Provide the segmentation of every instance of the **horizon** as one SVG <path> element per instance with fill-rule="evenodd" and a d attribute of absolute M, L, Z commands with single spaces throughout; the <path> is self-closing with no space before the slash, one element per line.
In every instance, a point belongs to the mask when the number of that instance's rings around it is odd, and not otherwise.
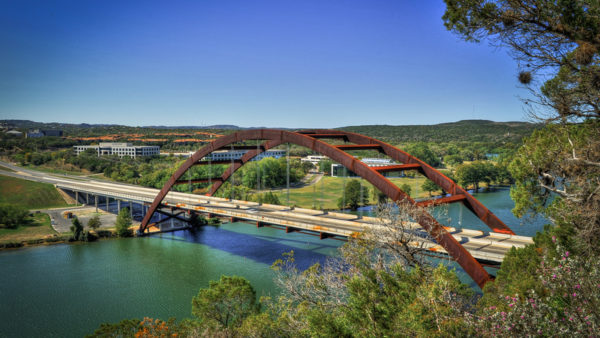
<path fill-rule="evenodd" d="M 153 0 L 140 5 L 114 1 L 73 3 L 66 0 L 25 0 L 2 5 L 0 13 L 0 40 L 9 52 L 0 54 L 0 73 L 6 74 L 0 80 L 0 119 L 25 119 L 46 122 L 62 120 L 74 123 L 134 125 L 263 125 L 267 127 L 294 128 L 310 125 L 326 128 L 342 125 L 386 124 L 391 125 L 425 125 L 471 119 L 522 121 L 527 119 L 520 97 L 528 98 L 528 91 L 518 87 L 516 64 L 505 50 L 482 44 L 466 43 L 445 29 L 441 17 L 445 9 L 444 3 L 400 3 L 389 0 L 373 3 L 352 0 L 344 3 L 312 0 L 299 3 L 282 3 L 274 0 L 188 3 L 166 4 Z"/>
<path fill-rule="evenodd" d="M 207 125 L 191 125 L 187 126 L 179 125 L 139 125 L 141 126 L 119 124 L 99 123 L 87 123 L 59 122 L 55 121 L 51 122 L 45 122 L 22 119 L 4 119 L 0 122 L 5 122 L 18 121 L 45 124 L 63 124 L 76 126 L 87 125 L 92 127 L 97 126 L 111 126 L 137 128 L 153 128 L 184 129 L 188 128 L 219 129 L 307 129 L 337 129 L 353 127 L 376 126 L 402 127 L 417 126 L 433 126 L 447 124 L 455 124 L 463 122 L 478 122 L 501 123 L 507 124 L 512 123 L 537 124 L 536 122 L 528 121 L 498 121 L 483 119 L 467 119 L 448 122 L 444 122 L 428 124 L 403 124 L 399 125 L 385 124 L 370 124 L 350 125 L 336 126 L 327 128 L 317 127 L 299 127 L 295 128 L 283 127 L 246 126 L 242 126 L 222 123 Z M 221 126 L 234 127 L 232 128 L 216 128 Z"/>

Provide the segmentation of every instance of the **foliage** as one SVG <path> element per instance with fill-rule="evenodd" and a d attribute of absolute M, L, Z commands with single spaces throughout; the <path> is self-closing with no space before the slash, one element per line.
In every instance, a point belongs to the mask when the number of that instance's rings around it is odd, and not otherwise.
<path fill-rule="evenodd" d="M 360 206 L 368 203 L 369 199 L 369 191 L 368 187 L 362 185 L 361 181 L 357 180 L 350 180 L 345 186 L 345 188 L 343 192 L 343 196 L 339 198 L 338 202 L 338 206 L 340 209 L 344 209 L 347 207 L 354 211 Z"/>
<path fill-rule="evenodd" d="M 70 226 L 70 230 L 72 233 L 72 239 L 76 241 L 84 240 L 84 235 L 83 226 L 77 217 L 72 218 L 72 225 Z"/>
<path fill-rule="evenodd" d="M 463 158 L 458 154 L 454 154 L 450 155 L 444 156 L 443 161 L 445 164 L 454 165 L 462 164 L 463 162 Z"/>
<path fill-rule="evenodd" d="M 262 194 L 257 195 L 257 202 L 261 203 L 270 204 L 280 205 L 281 203 L 278 197 L 270 191 L 267 192 Z"/>
<path fill-rule="evenodd" d="M 194 213 L 192 212 L 188 220 L 189 225 L 193 228 L 197 228 L 208 223 L 205 217 L 196 213 Z"/>
<path fill-rule="evenodd" d="M 441 165 L 438 155 L 433 152 L 426 143 L 420 142 L 409 146 L 405 149 L 408 153 L 434 167 L 437 167 Z"/>
<path fill-rule="evenodd" d="M 97 230 L 102 224 L 99 214 L 96 214 L 88 220 L 88 224 L 87 224 L 90 229 Z"/>
<path fill-rule="evenodd" d="M 115 226 L 117 235 L 120 237 L 128 237 L 132 235 L 132 232 L 130 228 L 132 224 L 132 221 L 130 213 L 129 208 L 123 208 L 118 213 Z"/>
<path fill-rule="evenodd" d="M 29 214 L 29 210 L 24 207 L 19 205 L 5 204 L 0 204 L 0 227 L 3 227 L 11 229 L 15 229 L 21 225 L 26 225 L 29 223 L 27 218 Z"/>
<path fill-rule="evenodd" d="M 421 188 L 429 193 L 429 196 L 431 196 L 433 192 L 441 190 L 441 188 L 436 184 L 432 181 L 428 179 L 427 178 L 423 184 L 422 184 Z"/>
<path fill-rule="evenodd" d="M 321 160 L 320 160 L 318 165 L 319 171 L 325 174 L 326 175 L 330 175 L 331 173 L 331 166 L 334 162 L 330 159 L 323 159 Z"/>
<path fill-rule="evenodd" d="M 408 184 L 406 183 L 404 183 L 398 187 L 408 195 L 410 195 L 412 191 L 412 187 Z"/>
<path fill-rule="evenodd" d="M 460 282 L 454 273 L 441 265 L 434 269 L 418 266 L 408 270 L 399 262 L 386 262 L 378 250 L 368 250 L 359 244 L 358 251 L 348 247 L 340 262 L 331 262 L 324 266 L 317 264 L 302 273 L 297 272 L 293 265 L 293 257 L 274 264 L 280 275 L 277 282 L 284 291 L 276 303 L 272 304 L 269 310 L 273 315 L 278 316 L 279 329 L 291 336 L 373 336 L 436 336 L 466 334 L 466 312 L 472 303 L 472 290 Z"/>
<path fill-rule="evenodd" d="M 219 281 L 210 281 L 208 289 L 201 289 L 198 294 L 192 301 L 192 314 L 200 320 L 205 325 L 210 327 L 231 328 L 240 326 L 246 317 L 258 313 L 259 309 L 259 305 L 256 301 L 256 292 L 248 281 L 242 277 L 232 276 L 221 276 Z"/>
<path fill-rule="evenodd" d="M 446 27 L 468 40 L 477 41 L 483 38 L 490 38 L 495 44 L 508 47 L 518 61 L 522 73 L 531 76 L 521 76 L 521 82 L 529 87 L 537 98 L 536 103 L 551 109 L 545 111 L 549 120 L 576 120 L 600 117 L 599 101 L 600 93 L 600 69 L 598 53 L 600 52 L 600 2 L 587 0 L 549 2 L 544 0 L 520 1 L 497 0 L 491 1 L 457 0 L 445 0 L 447 8 L 443 17 Z M 537 73 L 543 76 L 554 74 L 538 91 L 534 88 L 538 84 L 529 78 Z"/>
<path fill-rule="evenodd" d="M 498 171 L 496 166 L 489 162 L 483 161 L 478 161 L 468 164 L 463 164 L 457 167 L 455 174 L 460 184 L 466 187 L 472 184 L 478 191 L 480 182 L 485 182 L 488 186 L 494 181 L 498 181 Z"/>
<path fill-rule="evenodd" d="M 163 321 L 159 319 L 154 319 L 146 317 L 138 324 L 138 329 L 134 336 L 136 338 L 145 338 L 168 337 L 175 337 L 179 336 L 179 330 L 175 323 L 175 319 L 173 318 L 167 321 Z"/>
<path fill-rule="evenodd" d="M 500 311 L 494 306 L 486 307 L 482 313 L 482 317 L 477 319 L 474 323 L 476 330 L 485 335 L 502 336 L 530 336 L 534 335 L 551 336 L 579 336 L 584 337 L 595 336 L 600 328 L 600 295 L 598 281 L 600 277 L 600 260 L 596 257 L 587 257 L 575 256 L 559 245 L 555 245 L 552 250 L 559 255 L 544 255 L 537 269 L 536 274 L 539 284 L 544 288 L 542 292 L 531 289 L 524 293 L 507 294 L 499 300 L 504 303 L 504 311 Z"/>
<path fill-rule="evenodd" d="M 429 142 L 436 144 L 454 144 L 442 153 L 446 155 L 459 153 L 456 148 L 452 149 L 454 145 L 459 144 L 461 149 L 468 149 L 470 145 L 478 143 L 474 149 L 482 146 L 504 144 L 521 143 L 521 139 L 529 134 L 536 128 L 535 124 L 523 122 L 497 122 L 482 120 L 465 120 L 457 122 L 428 125 L 409 125 L 401 126 L 379 125 L 368 125 L 339 128 L 346 131 L 359 133 L 392 143 Z"/>
<path fill-rule="evenodd" d="M 85 337 L 92 338 L 125 337 L 133 337 L 138 330 L 141 322 L 139 319 L 126 319 L 114 324 L 108 323 L 104 323 L 100 324 L 99 328 L 95 330 L 93 334 L 87 336 Z"/>
<path fill-rule="evenodd" d="M 511 196 L 515 203 L 514 214 L 521 217 L 529 213 L 542 213 L 553 221 L 557 226 L 575 230 L 579 243 L 585 252 L 597 252 L 597 242 L 600 237 L 600 164 L 600 123 L 588 120 L 585 124 L 563 125 L 554 124 L 536 132 L 527 140 L 525 145 L 519 150 L 509 168 L 517 183 L 511 190 Z"/>

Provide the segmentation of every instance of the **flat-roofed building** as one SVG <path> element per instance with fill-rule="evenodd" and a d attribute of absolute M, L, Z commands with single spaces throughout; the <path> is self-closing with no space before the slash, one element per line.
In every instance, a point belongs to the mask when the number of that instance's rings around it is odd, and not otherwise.
<path fill-rule="evenodd" d="M 206 156 L 203 160 L 220 161 L 228 161 L 241 159 L 241 157 L 249 150 L 238 150 L 228 151 L 216 151 Z M 251 160 L 254 161 L 258 161 L 264 158 L 269 157 L 276 158 L 276 159 L 286 156 L 286 150 L 269 150 L 264 152 L 263 152 Z"/>
<path fill-rule="evenodd" d="M 160 146 L 134 146 L 130 143 L 100 143 L 99 145 L 81 146 L 73 146 L 76 155 L 79 155 L 89 149 L 94 149 L 98 156 L 111 155 L 118 155 L 119 157 L 128 156 L 133 158 L 141 156 L 151 156 L 160 154 Z"/>

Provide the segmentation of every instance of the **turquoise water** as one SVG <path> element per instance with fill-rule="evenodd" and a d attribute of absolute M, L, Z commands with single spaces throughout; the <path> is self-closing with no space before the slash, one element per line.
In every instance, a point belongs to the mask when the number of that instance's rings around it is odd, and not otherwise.
<path fill-rule="evenodd" d="M 299 266 L 304 268 L 333 254 L 342 242 L 334 240 L 320 240 L 311 236 L 292 234 L 269 228 L 258 229 L 248 224 L 236 223 L 218 227 L 206 227 L 194 233 L 183 231 L 152 237 L 110 240 L 84 244 L 46 246 L 0 252 L 0 265 L 2 269 L 0 276 L 0 337 L 80 337 L 91 332 L 103 322 L 115 322 L 125 318 L 141 318 L 145 316 L 166 319 L 170 317 L 183 318 L 191 316 L 191 298 L 211 280 L 217 280 L 222 275 L 241 275 L 248 279 L 261 295 L 276 293 L 270 265 L 284 253 L 293 249 Z"/>
<path fill-rule="evenodd" d="M 239 275 L 249 279 L 260 295 L 277 294 L 270 265 L 284 253 L 294 249 L 299 268 L 305 268 L 334 254 L 342 242 L 331 239 L 321 240 L 315 237 L 263 227 L 259 229 L 246 223 L 232 223 L 215 227 L 207 226 L 195 232 L 182 231 L 150 237 L 112 240 L 81 244 L 34 247 L 0 252 L 0 337 L 79 337 L 90 333 L 103 322 L 116 322 L 125 318 L 141 318 L 145 316 L 166 319 L 170 317 L 183 318 L 191 316 L 191 298 L 211 280 L 216 280 L 222 275 Z M 506 189 L 488 193 L 482 193 L 475 195 L 519 234 L 531 235 L 545 224 L 542 218 L 523 224 L 510 214 L 512 203 Z M 450 206 L 448 213 L 452 219 L 446 223 L 473 228 L 487 229 L 465 209 L 461 213 L 459 204 Z M 463 274 L 462 278 L 465 282 L 468 278 Z"/>

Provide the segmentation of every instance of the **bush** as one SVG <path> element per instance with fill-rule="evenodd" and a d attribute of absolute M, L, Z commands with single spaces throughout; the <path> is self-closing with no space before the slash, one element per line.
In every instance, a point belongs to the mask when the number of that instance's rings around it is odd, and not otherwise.
<path fill-rule="evenodd" d="M 28 209 L 18 205 L 6 204 L 0 204 L 0 226 L 12 229 L 16 229 L 20 225 L 25 225 L 28 223 L 27 220 L 29 213 Z"/>
<path fill-rule="evenodd" d="M 129 237 L 133 234 L 130 228 L 132 224 L 132 220 L 130 215 L 129 208 L 124 208 L 119 211 L 116 222 L 116 232 L 119 237 Z"/>

